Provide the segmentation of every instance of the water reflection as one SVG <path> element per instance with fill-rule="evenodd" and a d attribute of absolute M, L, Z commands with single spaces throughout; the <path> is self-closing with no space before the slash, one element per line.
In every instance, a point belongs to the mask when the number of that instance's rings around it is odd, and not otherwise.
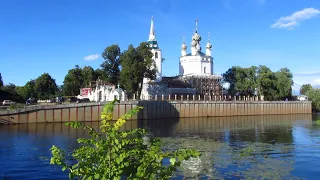
<path fill-rule="evenodd" d="M 201 118 L 171 119 L 165 119 L 142 121 L 133 120 L 126 123 L 122 130 L 129 130 L 139 127 L 148 129 L 152 136 L 162 137 L 164 149 L 171 150 L 179 148 L 194 148 L 202 152 L 200 159 L 194 161 L 200 162 L 194 174 L 189 168 L 188 163 L 177 173 L 174 179 L 182 179 L 182 177 L 199 178 L 245 179 L 249 178 L 260 179 L 280 179 L 304 177 L 310 179 L 316 178 L 320 175 L 317 171 L 309 166 L 315 167 L 320 165 L 320 127 L 311 120 L 319 118 L 310 114 L 300 114 L 298 115 L 223 117 Z M 35 179 L 34 177 L 46 179 L 65 179 L 67 174 L 49 165 L 50 147 L 54 144 L 70 151 L 77 147 L 76 138 L 88 136 L 85 130 L 75 130 L 62 124 L 27 124 L 25 125 L 0 126 L 0 136 L 4 138 L 0 142 L 0 179 L 5 173 L 12 179 Z M 89 122 L 85 124 L 98 129 L 99 122 Z"/>

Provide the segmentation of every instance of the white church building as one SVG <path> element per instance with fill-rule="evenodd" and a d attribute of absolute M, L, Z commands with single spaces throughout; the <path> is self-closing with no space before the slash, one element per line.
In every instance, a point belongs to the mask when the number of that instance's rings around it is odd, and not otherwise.
<path fill-rule="evenodd" d="M 205 53 L 202 52 L 201 45 L 201 37 L 198 31 L 198 20 L 196 20 L 196 26 L 195 31 L 192 37 L 191 46 L 191 51 L 189 54 L 187 51 L 187 46 L 184 41 L 181 47 L 181 55 L 179 63 L 179 75 L 172 77 L 162 77 L 162 52 L 157 42 L 153 18 L 152 17 L 148 42 L 151 48 L 151 50 L 154 56 L 153 57 L 154 62 L 157 68 L 157 72 L 156 79 L 153 81 L 148 79 L 144 79 L 143 88 L 141 94 L 141 99 L 149 99 L 155 95 L 159 96 L 178 95 L 194 95 L 198 94 L 205 95 L 220 95 L 221 89 L 220 82 L 222 78 L 218 75 L 214 75 L 213 72 L 214 65 L 213 60 L 211 53 L 212 46 L 210 42 L 210 35 L 208 32 L 208 41 L 205 48 L 206 48 Z"/>

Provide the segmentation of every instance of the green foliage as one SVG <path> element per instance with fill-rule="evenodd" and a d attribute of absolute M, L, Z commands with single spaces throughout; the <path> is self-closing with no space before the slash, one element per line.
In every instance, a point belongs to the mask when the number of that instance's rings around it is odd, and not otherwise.
<path fill-rule="evenodd" d="M 80 89 L 80 88 L 84 87 L 84 79 L 83 75 L 82 70 L 77 64 L 74 68 L 68 71 L 68 73 L 65 77 L 63 83 L 64 83 L 63 90 L 63 94 L 67 96 L 75 96 L 79 95 Z"/>
<path fill-rule="evenodd" d="M 320 111 L 320 89 L 318 88 L 312 88 L 311 90 L 307 91 L 306 95 L 307 95 L 309 100 L 312 101 L 312 105 L 313 107 L 316 111 Z"/>
<path fill-rule="evenodd" d="M 303 84 L 300 89 L 300 94 L 305 95 L 306 95 L 308 91 L 312 89 L 312 85 L 310 84 Z"/>
<path fill-rule="evenodd" d="M 49 99 L 53 97 L 56 93 L 58 89 L 56 84 L 55 79 L 52 78 L 48 73 L 44 73 L 35 80 L 34 88 L 37 94 L 37 98 L 40 99 Z"/>
<path fill-rule="evenodd" d="M 66 124 L 74 128 L 82 128 L 87 129 L 91 138 L 87 139 L 79 138 L 77 143 L 81 144 L 80 148 L 74 150 L 71 157 L 77 161 L 75 164 L 68 164 L 66 154 L 59 148 L 55 146 L 51 147 L 52 157 L 50 163 L 61 166 L 63 171 L 69 170 L 69 179 L 115 179 L 125 178 L 130 179 L 169 179 L 183 160 L 187 160 L 191 157 L 196 157 L 201 154 L 193 150 L 185 149 L 181 149 L 171 152 L 163 152 L 161 149 L 161 141 L 157 138 L 152 138 L 148 140 L 144 129 L 136 129 L 128 131 L 119 131 L 121 127 L 125 124 L 127 119 L 138 113 L 143 108 L 138 106 L 122 116 L 115 123 L 111 123 L 114 105 L 117 100 L 114 100 L 113 102 L 106 104 L 101 114 L 102 122 L 101 120 L 100 132 L 95 131 L 93 128 L 86 126 L 79 122 L 68 122 Z M 170 164 L 164 165 L 162 161 L 169 158 Z"/>
<path fill-rule="evenodd" d="M 137 94 L 137 98 L 139 98 L 141 93 L 142 88 L 143 80 L 144 77 L 153 80 L 155 79 L 157 69 L 155 68 L 150 68 L 152 67 L 156 67 L 156 66 L 152 59 L 153 55 L 148 46 L 148 43 L 144 42 L 142 42 L 136 49 L 133 45 L 129 45 L 128 49 L 125 51 L 123 53 L 120 57 L 120 61 L 121 63 L 122 69 L 120 73 L 120 83 L 129 93 L 133 94 L 133 93 Z"/>
<path fill-rule="evenodd" d="M 119 46 L 117 45 L 112 45 L 108 47 L 107 47 L 102 54 L 102 56 L 105 60 L 101 65 L 102 70 L 104 71 L 107 78 L 106 80 L 111 83 L 115 85 L 117 85 L 119 81 L 120 69 L 120 59 L 121 51 Z"/>
<path fill-rule="evenodd" d="M 82 68 L 82 73 L 84 86 L 88 87 L 89 86 L 91 82 L 96 80 L 96 77 L 95 72 L 93 68 L 89 66 L 84 66 L 86 67 Z"/>
<path fill-rule="evenodd" d="M 11 83 L 7 84 L 9 85 L 6 85 L 1 88 L 0 89 L 0 101 L 2 102 L 4 100 L 11 100 L 17 102 L 24 102 L 23 96 L 19 95 L 18 90 L 21 87 L 18 87 Z"/>
<path fill-rule="evenodd" d="M 224 82 L 229 83 L 230 87 L 228 92 L 232 95 L 242 95 L 240 96 L 246 95 L 250 95 L 250 96 L 254 95 L 255 89 L 256 87 L 257 89 L 257 82 L 256 75 L 257 67 L 253 66 L 249 68 L 242 68 L 238 66 L 235 66 L 227 70 L 227 72 L 223 74 L 224 80 Z"/>
<path fill-rule="evenodd" d="M 37 92 L 35 88 L 35 80 L 31 80 L 29 81 L 23 86 L 18 88 L 17 90 L 18 94 L 22 96 L 24 100 L 28 99 L 29 98 L 37 98 L 38 96 Z"/>
<path fill-rule="evenodd" d="M 24 105 L 15 103 L 16 104 L 11 104 L 9 107 L 10 110 L 15 110 L 19 108 L 24 108 Z"/>
<path fill-rule="evenodd" d="M 289 69 L 285 68 L 279 69 L 281 70 L 277 72 L 273 72 L 267 67 L 262 65 L 258 67 L 252 66 L 248 68 L 244 68 L 237 66 L 230 68 L 223 74 L 223 78 L 224 82 L 229 84 L 229 88 L 228 91 L 230 95 L 252 96 L 255 95 L 263 95 L 265 100 L 282 100 L 286 98 L 290 98 L 292 95 L 292 87 L 293 83 L 292 78 L 292 74 Z"/>
<path fill-rule="evenodd" d="M 108 79 L 106 72 L 101 69 L 99 69 L 99 68 L 95 70 L 95 75 L 96 79 L 99 79 L 103 81 L 107 81 Z"/>

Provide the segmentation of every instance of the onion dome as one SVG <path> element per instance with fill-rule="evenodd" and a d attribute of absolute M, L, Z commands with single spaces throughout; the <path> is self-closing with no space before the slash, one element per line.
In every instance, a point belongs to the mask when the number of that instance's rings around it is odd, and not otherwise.
<path fill-rule="evenodd" d="M 186 50 L 187 48 L 187 46 L 184 42 L 181 47 L 182 50 Z"/>
<path fill-rule="evenodd" d="M 201 41 L 201 36 L 196 32 L 195 32 L 192 38 L 192 40 L 199 42 Z"/>
<path fill-rule="evenodd" d="M 194 47 L 198 44 L 197 43 L 194 39 L 191 43 L 191 46 Z"/>
<path fill-rule="evenodd" d="M 207 49 L 211 49 L 212 47 L 211 43 L 210 42 L 209 40 L 206 46 Z"/>

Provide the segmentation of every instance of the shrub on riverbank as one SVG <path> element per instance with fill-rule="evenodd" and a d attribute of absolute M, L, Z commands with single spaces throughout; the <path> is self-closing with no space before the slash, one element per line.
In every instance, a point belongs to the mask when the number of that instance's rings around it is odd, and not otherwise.
<path fill-rule="evenodd" d="M 75 164 L 68 163 L 64 152 L 59 148 L 53 145 L 51 149 L 52 155 L 50 164 L 61 165 L 63 171 L 68 170 L 70 179 L 118 179 L 122 178 L 133 179 L 169 179 L 184 160 L 187 160 L 191 157 L 196 157 L 200 155 L 197 151 L 186 149 L 181 149 L 171 152 L 163 152 L 161 149 L 161 141 L 157 138 L 148 138 L 145 129 L 137 129 L 121 132 L 118 130 L 125 124 L 127 119 L 138 113 L 143 108 L 138 106 L 118 119 L 115 123 L 111 123 L 115 101 L 105 105 L 104 109 L 101 115 L 102 120 L 99 133 L 92 128 L 84 125 L 79 122 L 68 122 L 66 124 L 74 128 L 82 128 L 87 129 L 91 138 L 87 139 L 81 138 L 77 140 L 81 146 L 73 151 L 72 158 L 76 160 Z M 164 165 L 163 162 L 165 159 L 169 159 L 170 165 Z"/>
<path fill-rule="evenodd" d="M 312 105 L 314 110 L 318 112 L 320 111 L 320 89 L 318 88 L 314 88 L 310 89 L 309 92 L 308 90 L 306 94 L 307 94 L 309 100 L 312 101 Z"/>

